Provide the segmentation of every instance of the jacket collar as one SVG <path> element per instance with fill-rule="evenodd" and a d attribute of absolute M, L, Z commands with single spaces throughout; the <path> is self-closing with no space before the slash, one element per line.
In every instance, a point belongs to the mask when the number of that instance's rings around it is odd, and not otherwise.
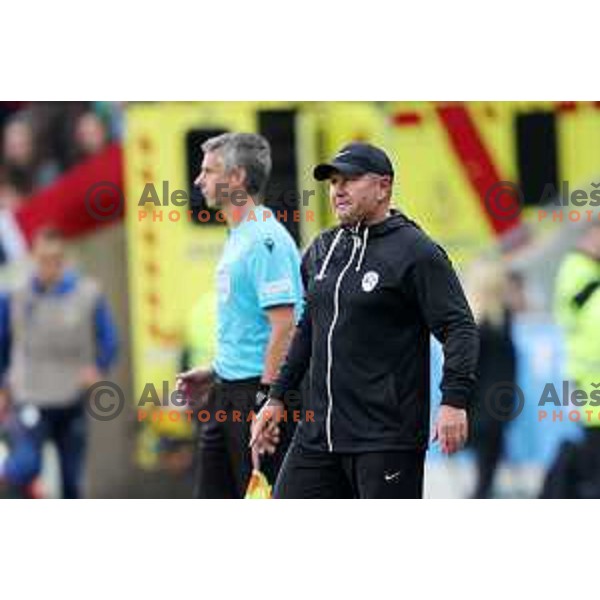
<path fill-rule="evenodd" d="M 47 293 L 55 295 L 61 295 L 69 292 L 74 288 L 79 276 L 74 270 L 66 269 L 61 279 L 49 288 L 44 288 L 37 275 L 33 276 L 31 283 L 33 291 L 38 294 Z"/>

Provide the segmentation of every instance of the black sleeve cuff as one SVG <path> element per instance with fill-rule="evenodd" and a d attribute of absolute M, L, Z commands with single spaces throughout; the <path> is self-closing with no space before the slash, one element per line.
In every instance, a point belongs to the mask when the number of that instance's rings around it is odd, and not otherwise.
<path fill-rule="evenodd" d="M 441 402 L 441 405 L 450 406 L 461 409 L 467 409 L 469 404 L 466 398 L 462 397 L 452 396 L 444 396 Z"/>

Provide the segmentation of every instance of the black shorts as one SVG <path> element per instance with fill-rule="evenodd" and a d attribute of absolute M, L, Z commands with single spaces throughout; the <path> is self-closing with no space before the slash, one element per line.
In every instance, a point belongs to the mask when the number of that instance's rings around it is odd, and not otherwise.
<path fill-rule="evenodd" d="M 251 452 L 249 448 L 251 422 L 247 416 L 252 412 L 256 413 L 258 409 L 255 403 L 260 381 L 256 378 L 237 382 L 219 382 L 214 385 L 209 395 L 207 405 L 201 409 L 211 417 L 205 422 L 197 422 L 193 496 L 197 498 L 243 498 L 252 472 Z M 273 456 L 264 455 L 261 459 L 261 470 L 272 485 L 275 481 L 292 436 L 291 424 L 281 423 L 282 439 L 277 451 Z"/>
<path fill-rule="evenodd" d="M 274 497 L 283 499 L 328 498 L 339 498 L 344 499 L 359 498 L 419 499 L 423 496 L 424 451 L 401 450 L 350 454 L 340 454 L 305 449 L 294 439 L 289 449 L 275 486 Z"/>

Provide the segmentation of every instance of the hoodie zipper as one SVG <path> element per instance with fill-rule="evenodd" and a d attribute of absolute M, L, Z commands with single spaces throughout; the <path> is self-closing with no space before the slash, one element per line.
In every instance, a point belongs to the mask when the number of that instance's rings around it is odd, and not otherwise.
<path fill-rule="evenodd" d="M 336 283 L 334 294 L 334 312 L 328 335 L 327 346 L 328 355 L 327 356 L 327 383 L 328 407 L 326 421 L 326 434 L 329 453 L 333 451 L 333 447 L 331 431 L 331 421 L 333 404 L 332 387 L 332 371 L 333 363 L 332 344 L 333 334 L 339 315 L 339 299 L 341 283 L 347 271 L 353 262 L 357 247 L 360 243 L 360 239 L 353 236 L 353 246 L 350 258 L 345 266 L 340 273 Z"/>

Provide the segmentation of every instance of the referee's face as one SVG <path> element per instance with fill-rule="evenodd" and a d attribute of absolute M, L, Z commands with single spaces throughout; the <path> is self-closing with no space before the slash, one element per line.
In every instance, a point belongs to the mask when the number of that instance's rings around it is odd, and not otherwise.
<path fill-rule="evenodd" d="M 356 176 L 345 175 L 339 172 L 334 172 L 330 178 L 330 199 L 332 208 L 341 224 L 352 224 L 363 220 L 367 222 L 378 219 L 381 214 L 386 214 L 389 204 L 387 198 L 386 187 L 389 192 L 389 178 L 370 173 Z"/>
<path fill-rule="evenodd" d="M 194 183 L 198 187 L 200 188 L 210 208 L 218 208 L 223 207 L 225 200 L 231 192 L 230 185 L 230 177 L 226 175 L 224 165 L 221 156 L 216 152 L 206 152 L 203 158 L 201 169 L 199 174 Z"/>

